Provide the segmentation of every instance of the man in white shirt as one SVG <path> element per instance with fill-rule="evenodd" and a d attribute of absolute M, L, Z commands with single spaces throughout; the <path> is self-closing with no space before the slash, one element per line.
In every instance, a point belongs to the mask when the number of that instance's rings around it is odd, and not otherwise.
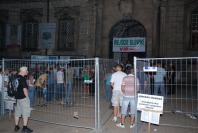
<path fill-rule="evenodd" d="M 65 90 L 64 84 L 65 82 L 63 70 L 63 67 L 60 67 L 56 74 L 57 86 L 57 99 L 62 101 L 60 103 L 62 106 L 64 104 Z"/>
<path fill-rule="evenodd" d="M 114 110 L 114 118 L 112 120 L 113 122 L 117 122 L 117 117 L 119 113 L 119 106 L 123 105 L 122 104 L 123 97 L 123 93 L 121 89 L 121 87 L 122 81 L 125 76 L 127 76 L 127 74 L 123 72 L 122 71 L 122 66 L 119 64 L 118 64 L 115 66 L 116 72 L 112 74 L 111 81 L 110 80 L 111 84 L 112 88 L 113 86 L 112 97 L 112 106 L 114 107 L 113 112 Z"/>

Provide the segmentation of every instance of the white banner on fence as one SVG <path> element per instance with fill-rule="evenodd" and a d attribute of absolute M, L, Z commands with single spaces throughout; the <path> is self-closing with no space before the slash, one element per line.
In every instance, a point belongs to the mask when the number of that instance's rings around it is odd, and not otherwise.
<path fill-rule="evenodd" d="M 143 37 L 132 37 L 128 38 L 113 38 L 113 52 L 145 52 L 145 38 Z"/>
<path fill-rule="evenodd" d="M 40 23 L 39 26 L 39 48 L 42 49 L 53 49 L 55 45 L 55 35 L 56 27 L 56 23 Z"/>

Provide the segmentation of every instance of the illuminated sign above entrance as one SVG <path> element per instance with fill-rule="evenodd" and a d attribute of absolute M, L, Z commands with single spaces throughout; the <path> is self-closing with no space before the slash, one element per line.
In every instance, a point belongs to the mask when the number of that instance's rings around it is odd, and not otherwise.
<path fill-rule="evenodd" d="M 143 37 L 132 37 L 128 38 L 113 38 L 113 52 L 145 52 L 145 38 Z"/>

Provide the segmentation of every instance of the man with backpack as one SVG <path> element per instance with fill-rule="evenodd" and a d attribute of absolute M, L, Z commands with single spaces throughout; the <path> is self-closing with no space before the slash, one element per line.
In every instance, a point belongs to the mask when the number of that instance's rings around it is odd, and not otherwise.
<path fill-rule="evenodd" d="M 28 86 L 26 81 L 26 77 L 25 76 L 27 75 L 28 71 L 27 72 L 27 67 L 24 66 L 20 68 L 20 71 L 18 75 L 17 74 L 18 85 L 15 98 L 16 98 L 15 115 L 15 127 L 14 131 L 16 132 L 20 129 L 19 124 L 19 119 L 22 115 L 23 121 L 23 127 L 21 131 L 23 133 L 30 133 L 34 131 L 32 130 L 31 129 L 27 127 L 28 121 L 28 119 L 30 116 L 31 111 L 30 106 L 30 101 L 28 95 Z"/>

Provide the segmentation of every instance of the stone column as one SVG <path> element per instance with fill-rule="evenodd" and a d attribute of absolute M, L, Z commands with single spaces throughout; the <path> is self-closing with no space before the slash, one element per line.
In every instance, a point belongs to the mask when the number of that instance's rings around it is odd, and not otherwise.
<path fill-rule="evenodd" d="M 102 47 L 101 49 L 102 31 L 102 6 L 103 0 L 95 0 L 95 56 L 100 57 L 101 57 L 101 53 Z"/>
<path fill-rule="evenodd" d="M 161 5 L 161 1 L 159 0 L 153 0 L 154 8 L 154 17 L 153 21 L 154 19 L 153 26 L 153 40 L 152 53 L 152 57 L 159 57 L 160 55 L 160 21 L 161 15 L 160 17 L 161 12 L 160 11 Z"/>

